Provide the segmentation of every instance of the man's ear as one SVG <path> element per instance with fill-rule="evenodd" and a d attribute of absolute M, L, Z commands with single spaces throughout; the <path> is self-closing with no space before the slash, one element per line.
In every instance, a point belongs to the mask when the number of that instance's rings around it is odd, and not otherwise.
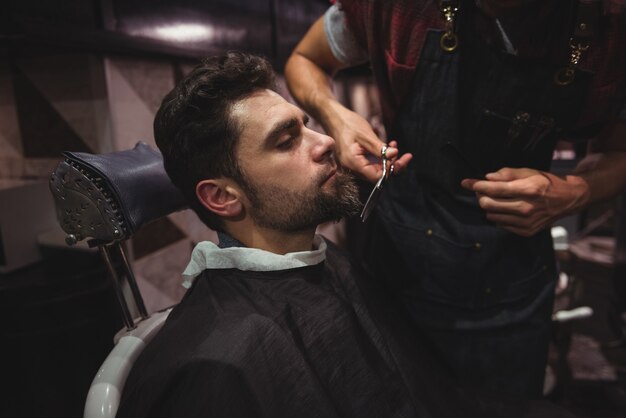
<path fill-rule="evenodd" d="M 196 186 L 196 195 L 199 200 L 207 209 L 216 214 L 223 217 L 235 217 L 241 214 L 243 210 L 243 206 L 238 188 L 234 187 L 231 181 L 224 179 L 207 179 L 199 182 Z"/>

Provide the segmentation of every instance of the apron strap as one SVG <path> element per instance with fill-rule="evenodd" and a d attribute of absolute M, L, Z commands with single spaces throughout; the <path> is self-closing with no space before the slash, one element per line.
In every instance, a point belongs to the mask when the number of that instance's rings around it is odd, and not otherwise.
<path fill-rule="evenodd" d="M 599 0 L 579 0 L 576 23 L 571 41 L 576 44 L 589 44 L 594 35 L 599 18 Z"/>
<path fill-rule="evenodd" d="M 573 33 L 569 40 L 569 46 L 570 50 L 569 61 L 566 66 L 558 70 L 554 76 L 554 82 L 560 86 L 566 86 L 572 83 L 576 74 L 576 69 L 583 55 L 588 49 L 595 32 L 599 17 L 599 7 L 600 5 L 598 0 L 579 0 L 578 4 L 576 21 Z"/>

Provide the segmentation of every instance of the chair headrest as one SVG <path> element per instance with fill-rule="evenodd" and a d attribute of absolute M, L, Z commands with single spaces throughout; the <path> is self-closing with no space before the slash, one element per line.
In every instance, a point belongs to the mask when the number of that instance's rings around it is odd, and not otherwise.
<path fill-rule="evenodd" d="M 182 194 L 172 183 L 165 171 L 161 154 L 143 142 L 138 142 L 136 146 L 130 150 L 101 154 L 95 154 L 75 152 L 64 152 L 65 160 L 57 166 L 50 180 L 50 188 L 55 200 L 58 220 L 62 228 L 68 234 L 68 244 L 89 237 L 102 242 L 120 241 L 128 238 L 146 223 L 186 208 L 187 204 Z"/>

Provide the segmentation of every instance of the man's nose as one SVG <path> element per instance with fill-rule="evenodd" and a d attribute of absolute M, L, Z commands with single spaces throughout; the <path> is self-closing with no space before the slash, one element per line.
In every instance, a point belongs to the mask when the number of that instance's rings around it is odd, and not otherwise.
<path fill-rule="evenodd" d="M 334 139 L 329 136 L 310 130 L 312 137 L 313 143 L 312 152 L 313 160 L 317 162 L 325 162 L 332 159 L 335 147 L 335 143 Z"/>

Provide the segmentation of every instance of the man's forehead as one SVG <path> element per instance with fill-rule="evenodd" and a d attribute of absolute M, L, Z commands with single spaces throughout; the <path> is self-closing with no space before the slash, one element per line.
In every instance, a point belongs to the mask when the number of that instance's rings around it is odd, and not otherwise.
<path fill-rule="evenodd" d="M 260 141 L 268 135 L 273 127 L 285 120 L 302 117 L 303 113 L 300 109 L 286 101 L 282 96 L 271 90 L 266 89 L 259 90 L 234 104 L 231 109 L 231 115 L 241 127 L 242 140 L 253 138 Z"/>
<path fill-rule="evenodd" d="M 273 90 L 265 89 L 259 89 L 242 99 L 234 103 L 231 109 L 232 115 L 240 119 L 244 119 L 259 113 L 263 113 L 270 116 L 276 106 L 289 105 L 289 103 L 281 96 Z"/>

